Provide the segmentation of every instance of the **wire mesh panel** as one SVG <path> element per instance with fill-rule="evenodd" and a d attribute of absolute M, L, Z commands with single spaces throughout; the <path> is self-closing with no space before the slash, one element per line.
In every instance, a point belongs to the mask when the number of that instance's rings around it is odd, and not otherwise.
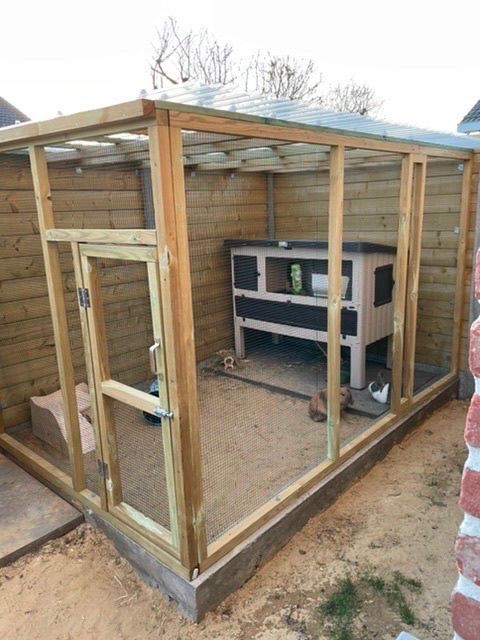
<path fill-rule="evenodd" d="M 106 258 L 95 258 L 102 312 L 109 373 L 111 379 L 157 397 L 163 395 L 166 382 L 162 374 L 152 373 L 149 349 L 156 341 L 153 326 L 147 263 L 133 260 L 122 260 Z M 163 424 L 159 417 L 123 402 L 106 399 L 112 406 L 113 437 L 109 443 L 119 471 L 122 501 L 132 508 L 166 528 L 170 527 L 170 506 L 167 487 L 164 429 L 170 428 L 166 420 Z"/>
<path fill-rule="evenodd" d="M 328 243 L 328 187 L 329 147 L 223 135 L 183 132 L 186 196 L 194 317 L 207 538 L 210 543 L 327 458 L 327 431 L 323 415 L 309 414 L 309 402 L 316 393 L 326 388 L 325 343 L 327 326 L 325 278 Z M 294 240 L 313 240 L 319 244 L 288 244 Z M 315 183 L 318 171 L 323 171 L 321 185 Z"/>
<path fill-rule="evenodd" d="M 152 326 L 147 269 L 147 265 L 141 262 L 106 259 L 97 259 L 97 265 L 103 303 L 106 332 L 106 337 L 111 378 L 146 391 L 154 378 L 149 365 L 149 347 L 154 343 Z"/>
<path fill-rule="evenodd" d="M 1 365 L 0 394 L 3 419 L 8 433 L 20 443 L 65 473 L 71 475 L 67 441 L 68 437 L 64 415 L 54 335 L 36 207 L 30 163 L 27 150 L 0 154 L 0 278 L 2 282 L 0 300 L 2 309 L 0 327 L 0 361 Z M 70 309 L 76 305 L 74 289 L 70 289 L 67 302 Z"/>
<path fill-rule="evenodd" d="M 353 249 L 351 255 L 354 271 L 354 301 L 359 313 L 359 324 L 357 334 L 349 341 L 342 340 L 342 377 L 350 386 L 354 403 L 343 412 L 341 434 L 343 447 L 358 437 L 391 409 L 392 356 L 392 342 L 394 330 L 394 320 L 393 315 L 396 291 L 397 253 L 398 244 L 402 159 L 398 154 L 351 149 L 346 152 L 344 195 L 344 213 L 343 230 L 344 252 Z"/>
<path fill-rule="evenodd" d="M 463 174 L 463 164 L 457 161 L 428 158 L 425 187 L 425 208 L 421 241 L 420 274 L 415 359 L 417 369 L 430 375 L 432 382 L 449 372 L 452 362 L 452 337 L 454 325 L 454 309 L 456 289 L 457 259 Z"/>
<path fill-rule="evenodd" d="M 47 147 L 47 157 L 54 212 L 55 226 L 60 229 L 74 228 L 79 229 L 141 229 L 154 228 L 148 144 L 148 137 L 145 130 L 107 135 L 99 135 L 65 143 L 62 147 Z"/>
<path fill-rule="evenodd" d="M 167 529 L 171 528 L 169 499 L 166 480 L 163 431 L 156 416 L 141 411 L 136 408 L 124 403 L 113 401 L 112 406 L 116 452 L 120 476 L 122 501 L 134 509 Z"/>

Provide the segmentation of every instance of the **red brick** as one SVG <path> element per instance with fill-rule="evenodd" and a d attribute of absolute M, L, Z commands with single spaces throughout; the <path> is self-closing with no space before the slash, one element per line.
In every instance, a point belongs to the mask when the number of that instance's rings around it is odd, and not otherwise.
<path fill-rule="evenodd" d="M 475 377 L 480 377 L 480 317 L 471 324 L 470 335 L 470 342 L 469 363 L 470 369 L 472 373 Z"/>
<path fill-rule="evenodd" d="M 474 394 L 471 401 L 466 420 L 465 435 L 465 442 L 474 447 L 480 447 L 480 395 Z"/>
<path fill-rule="evenodd" d="M 464 470 L 462 480 L 460 498 L 459 502 L 460 508 L 467 513 L 480 518 L 480 472 L 473 471 L 468 468 Z"/>
<path fill-rule="evenodd" d="M 471 581 L 480 586 L 480 538 L 469 536 L 458 535 L 455 546 L 455 555 L 457 567 L 460 573 L 471 580 Z"/>
<path fill-rule="evenodd" d="M 476 256 L 475 278 L 475 298 L 480 301 L 480 250 L 478 250 Z"/>
<path fill-rule="evenodd" d="M 466 597 L 458 592 L 454 592 L 452 599 L 452 624 L 456 633 L 465 640 L 480 640 L 480 602 Z"/>

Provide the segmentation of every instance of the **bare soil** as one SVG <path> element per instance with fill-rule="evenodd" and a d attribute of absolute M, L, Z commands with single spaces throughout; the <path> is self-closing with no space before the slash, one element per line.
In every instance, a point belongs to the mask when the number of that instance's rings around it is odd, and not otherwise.
<path fill-rule="evenodd" d="M 46 640 L 137 639 L 160 638 L 190 640 L 327 640 L 331 633 L 319 613 L 319 607 L 345 577 L 356 578 L 368 570 L 389 580 L 395 571 L 422 582 L 422 593 L 405 594 L 418 621 L 407 629 L 421 640 L 447 639 L 451 637 L 448 600 L 456 579 L 452 549 L 461 514 L 457 507 L 461 470 L 466 456 L 462 436 L 467 403 L 453 401 L 426 421 L 385 459 L 341 497 L 331 508 L 311 520 L 301 532 L 242 588 L 228 598 L 199 625 L 191 624 L 180 617 L 174 604 L 144 584 L 103 535 L 84 525 L 60 539 L 0 570 L 0 637 L 6 640 Z M 355 638 L 390 640 L 407 627 L 379 596 L 365 591 L 363 608 L 354 621 Z"/>

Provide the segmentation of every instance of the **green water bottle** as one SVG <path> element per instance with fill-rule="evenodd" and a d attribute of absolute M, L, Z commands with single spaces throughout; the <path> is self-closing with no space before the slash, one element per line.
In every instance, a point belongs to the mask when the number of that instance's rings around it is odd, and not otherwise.
<path fill-rule="evenodd" d="M 302 274 L 301 265 L 298 263 L 292 263 L 290 266 L 290 272 L 291 290 L 293 294 L 300 294 L 302 290 Z"/>

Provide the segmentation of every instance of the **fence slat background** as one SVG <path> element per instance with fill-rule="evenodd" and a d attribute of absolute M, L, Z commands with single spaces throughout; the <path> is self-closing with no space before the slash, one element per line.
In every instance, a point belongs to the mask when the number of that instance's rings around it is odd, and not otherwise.
<path fill-rule="evenodd" d="M 11 426 L 29 419 L 28 399 L 32 395 L 48 393 L 59 387 L 50 315 L 30 169 L 25 158 L 0 160 L 0 398 L 6 425 Z M 233 344 L 230 258 L 222 245 L 225 238 L 267 238 L 267 182 L 265 173 L 191 172 L 187 170 L 185 179 L 197 356 L 200 361 Z M 455 279 L 458 211 L 462 176 L 458 162 L 429 160 L 422 251 L 417 342 L 417 359 L 444 367 L 449 359 Z M 79 172 L 75 167 L 56 163 L 49 168 L 56 222 L 59 227 L 96 228 L 132 228 L 145 226 L 143 172 L 130 165 L 86 168 Z M 399 161 L 387 164 L 346 168 L 344 238 L 395 244 L 400 170 Z M 108 307 L 108 328 L 114 368 L 135 373 L 151 328 L 146 286 L 140 267 L 105 264 L 103 269 Z M 274 202 L 276 238 L 327 238 L 328 172 L 323 170 L 278 174 L 274 178 Z M 61 243 L 61 258 L 77 380 L 86 379 L 72 263 L 68 245 Z M 480 158 L 477 153 L 472 186 L 471 225 L 469 232 L 462 341 L 463 367 L 465 363 L 472 255 Z"/>

